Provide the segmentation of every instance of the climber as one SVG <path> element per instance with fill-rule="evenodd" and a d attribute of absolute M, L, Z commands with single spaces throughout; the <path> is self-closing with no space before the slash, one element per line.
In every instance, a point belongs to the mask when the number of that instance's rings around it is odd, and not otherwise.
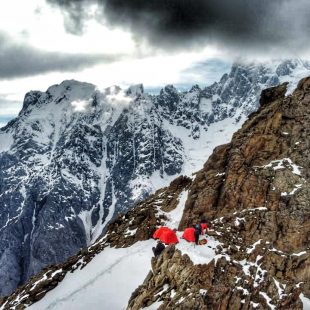
<path fill-rule="evenodd" d="M 196 246 L 197 245 L 199 244 L 199 237 L 201 233 L 201 228 L 200 224 L 196 223 L 198 224 L 193 225 L 193 226 L 195 230 L 194 233 Z"/>
<path fill-rule="evenodd" d="M 165 246 L 159 239 L 155 248 L 154 246 L 152 249 L 155 257 L 158 257 L 162 252 L 165 248 Z"/>
<path fill-rule="evenodd" d="M 201 224 L 200 222 L 201 229 L 201 233 L 202 235 L 207 234 L 208 230 L 208 226 L 206 221 L 205 219 L 201 219 Z"/>

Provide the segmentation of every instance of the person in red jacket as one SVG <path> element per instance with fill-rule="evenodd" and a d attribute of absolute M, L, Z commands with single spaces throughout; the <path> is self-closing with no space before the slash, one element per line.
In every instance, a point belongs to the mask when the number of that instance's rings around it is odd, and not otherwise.
<path fill-rule="evenodd" d="M 201 232 L 202 236 L 203 234 L 207 234 L 208 230 L 208 228 L 207 223 L 205 219 L 202 219 L 200 224 L 201 226 Z"/>

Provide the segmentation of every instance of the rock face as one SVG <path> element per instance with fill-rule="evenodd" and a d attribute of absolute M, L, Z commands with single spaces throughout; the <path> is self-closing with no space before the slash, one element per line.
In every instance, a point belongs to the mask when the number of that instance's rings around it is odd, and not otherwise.
<path fill-rule="evenodd" d="M 45 92 L 33 91 L 26 94 L 22 110 L 17 118 L 0 130 L 0 295 L 8 294 L 34 274 L 49 264 L 61 262 L 98 238 L 111 219 L 182 173 L 188 174 L 201 167 L 213 147 L 228 139 L 230 133 L 224 136 L 223 131 L 231 132 L 240 126 L 240 120 L 257 109 L 260 91 L 263 87 L 276 85 L 283 80 L 296 81 L 298 75 L 309 70 L 308 64 L 298 61 L 287 61 L 276 65 L 234 65 L 230 73 L 224 75 L 221 81 L 203 89 L 193 86 L 189 91 L 180 93 L 172 86 L 166 86 L 157 96 L 145 94 L 142 85 L 135 85 L 124 92 L 115 86 L 100 92 L 94 85 L 72 81 L 67 81 L 51 87 Z"/>
<path fill-rule="evenodd" d="M 208 160 L 203 170 L 198 173 L 195 182 L 197 184 L 191 192 L 184 214 L 181 227 L 202 216 L 212 219 L 217 217 L 235 214 L 240 217 L 248 210 L 253 209 L 260 214 L 258 219 L 244 220 L 244 232 L 241 232 L 243 245 L 253 241 L 252 236 L 264 240 L 267 236 L 277 249 L 290 252 L 304 250 L 309 244 L 309 189 L 307 185 L 309 174 L 308 168 L 310 160 L 308 138 L 308 131 L 310 127 L 310 118 L 307 112 L 309 105 L 309 78 L 301 81 L 293 95 L 284 98 L 286 85 L 263 91 L 262 96 L 263 107 L 257 112 L 252 114 L 250 118 L 234 136 L 230 144 L 219 147 Z M 199 188 L 203 188 L 202 193 Z"/>
<path fill-rule="evenodd" d="M 179 229 L 182 229 L 203 217 L 210 220 L 212 228 L 210 233 L 223 243 L 218 249 L 219 257 L 206 265 L 192 265 L 188 258 L 177 250 L 170 248 L 157 260 L 153 260 L 152 271 L 141 287 L 133 294 L 129 304 L 129 309 L 139 309 L 161 299 L 162 304 L 158 309 L 302 309 L 303 305 L 299 297 L 301 292 L 310 298 L 310 241 L 309 237 L 310 225 L 310 207 L 309 168 L 310 164 L 309 141 L 310 116 L 309 112 L 310 98 L 310 77 L 300 81 L 296 90 L 291 96 L 285 97 L 286 84 L 263 91 L 261 99 L 262 107 L 255 113 L 250 118 L 234 136 L 231 143 L 217 148 L 192 183 Z"/>

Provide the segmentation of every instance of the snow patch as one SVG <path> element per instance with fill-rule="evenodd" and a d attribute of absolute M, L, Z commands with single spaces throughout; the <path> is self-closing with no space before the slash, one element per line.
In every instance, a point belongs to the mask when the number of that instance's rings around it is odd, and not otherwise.
<path fill-rule="evenodd" d="M 293 168 L 292 169 L 292 173 L 301 176 L 301 171 L 299 170 L 303 167 L 298 166 L 292 162 L 293 161 L 289 158 L 285 158 L 278 160 L 274 160 L 269 163 L 269 164 L 262 166 L 254 166 L 253 168 L 257 169 L 258 168 L 266 169 L 267 168 L 271 168 L 276 171 L 276 170 L 285 169 L 285 163 L 287 163 L 289 167 Z"/>
<path fill-rule="evenodd" d="M 260 295 L 262 295 L 262 297 L 266 300 L 267 304 L 272 310 L 276 309 L 276 306 L 272 304 L 271 303 L 272 299 L 264 292 L 259 292 Z"/>
<path fill-rule="evenodd" d="M 169 213 L 167 211 L 166 215 L 168 218 L 168 222 L 167 220 L 166 225 L 173 229 L 175 228 L 177 229 L 180 223 L 181 219 L 182 218 L 186 200 L 187 200 L 188 194 L 188 190 L 182 191 L 179 197 L 179 201 L 177 207 Z"/>
<path fill-rule="evenodd" d="M 306 310 L 310 310 L 310 299 L 306 297 L 302 292 L 300 295 L 300 298 L 303 304 L 303 309 Z"/>

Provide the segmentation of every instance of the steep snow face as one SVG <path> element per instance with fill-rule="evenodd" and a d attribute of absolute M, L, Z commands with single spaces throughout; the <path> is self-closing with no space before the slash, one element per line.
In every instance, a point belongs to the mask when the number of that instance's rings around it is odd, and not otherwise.
<path fill-rule="evenodd" d="M 179 92 L 172 86 L 166 86 L 157 96 L 145 94 L 142 85 L 132 86 L 126 92 L 115 86 L 100 92 L 94 85 L 70 80 L 51 87 L 45 92 L 32 91 L 25 95 L 23 108 L 18 117 L 0 130 L 0 286 L 0 295 L 8 294 L 32 275 L 48 264 L 60 262 L 95 240 L 102 232 L 109 220 L 117 213 L 123 211 L 158 188 L 166 185 L 179 174 L 190 174 L 201 168 L 215 146 L 229 141 L 233 133 L 247 116 L 257 108 L 260 90 L 286 80 L 295 83 L 301 76 L 309 74 L 309 64 L 294 60 L 270 65 L 234 65 L 230 73 L 225 75 L 219 82 L 203 89 L 196 85 L 186 92 Z"/>

